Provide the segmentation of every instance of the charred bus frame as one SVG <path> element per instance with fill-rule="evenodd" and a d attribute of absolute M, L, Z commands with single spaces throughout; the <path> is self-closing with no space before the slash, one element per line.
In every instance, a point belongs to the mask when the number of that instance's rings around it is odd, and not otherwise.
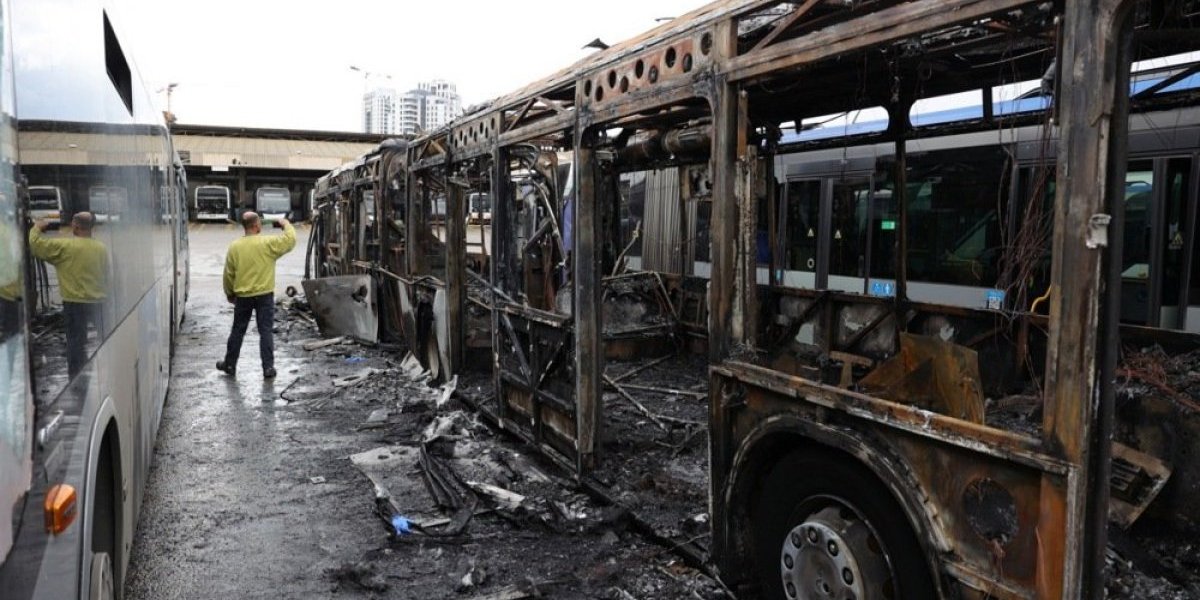
<path fill-rule="evenodd" d="M 1100 595 L 1108 505 L 1113 382 L 1118 350 L 1121 211 L 1133 36 L 1147 57 L 1186 52 L 1197 14 L 1187 3 L 1110 0 L 1008 0 L 822 1 L 737 0 L 710 4 L 463 116 L 446 128 L 409 142 L 393 189 L 404 198 L 403 260 L 386 264 L 403 265 L 401 301 L 429 305 L 439 337 L 426 362 L 438 360 L 448 375 L 461 371 L 469 285 L 490 311 L 494 398 L 479 408 L 583 477 L 597 463 L 602 417 L 606 290 L 617 286 L 622 255 L 619 174 L 659 166 L 706 165 L 711 179 L 711 272 L 705 306 L 710 373 L 709 420 L 713 558 L 726 583 L 792 598 L 789 560 L 802 557 L 808 536 L 861 551 L 866 537 L 883 541 L 885 558 L 851 570 L 849 579 L 889 587 L 901 597 L 1071 598 Z M 917 99 L 973 90 L 985 92 L 984 118 L 972 127 L 998 127 L 989 109 L 998 69 L 1013 81 L 1046 78 L 1054 88 L 1053 116 L 1059 133 L 1049 316 L 911 302 L 907 296 L 906 140 L 924 134 L 909 123 L 909 110 Z M 759 278 L 756 200 L 773 196 L 776 145 L 782 123 L 873 106 L 886 108 L 890 127 L 875 139 L 894 143 L 893 198 L 898 214 L 894 293 L 887 297 L 787 288 Z M 1004 351 L 1044 358 L 1044 366 L 1028 369 L 1040 379 L 1044 419 L 1036 436 L 984 425 L 976 354 L 966 346 L 1011 335 Z M 795 309 L 785 320 L 821 329 L 814 342 L 821 360 L 781 367 L 762 346 L 763 332 L 780 324 L 787 302 Z M 489 277 L 467 275 L 464 198 L 485 191 L 493 200 Z M 445 204 L 441 254 L 417 240 L 430 239 L 440 197 Z M 950 343 L 927 335 L 933 317 L 951 325 Z M 865 357 L 860 345 L 869 335 L 883 338 L 883 353 Z M 559 181 L 559 153 L 571 152 L 569 183 Z M 824 470 L 825 488 L 790 484 Z M 1047 331 L 1031 355 L 1030 328 Z M 837 500 L 840 485 L 859 500 Z M 984 522 L 995 512 L 1005 515 L 1002 523 Z"/>

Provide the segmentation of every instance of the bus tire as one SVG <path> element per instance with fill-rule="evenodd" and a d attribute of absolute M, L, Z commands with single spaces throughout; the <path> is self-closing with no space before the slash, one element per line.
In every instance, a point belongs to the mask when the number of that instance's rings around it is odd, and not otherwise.
<path fill-rule="evenodd" d="M 848 458 L 827 451 L 794 451 L 772 467 L 764 479 L 752 516 L 755 558 L 765 600 L 799 600 L 812 598 L 905 599 L 925 600 L 939 596 L 921 547 L 903 512 L 886 487 L 868 469 Z"/>
<path fill-rule="evenodd" d="M 115 585 L 112 561 L 109 552 L 98 552 L 93 554 L 90 570 L 90 586 L 88 600 L 114 600 L 115 596 Z"/>

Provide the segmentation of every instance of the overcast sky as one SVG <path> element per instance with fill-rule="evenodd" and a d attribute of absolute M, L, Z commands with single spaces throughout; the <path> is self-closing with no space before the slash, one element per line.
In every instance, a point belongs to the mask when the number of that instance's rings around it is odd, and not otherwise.
<path fill-rule="evenodd" d="M 569 0 L 440 0 L 419 2 L 390 0 L 115 0 L 114 25 L 140 68 L 144 82 L 152 93 L 176 81 L 171 107 L 181 123 L 256 127 L 361 131 L 361 99 L 365 84 L 408 90 L 421 80 L 439 77 L 455 82 L 467 106 L 514 90 L 570 64 L 587 53 L 580 47 L 598 36 L 610 45 L 656 26 L 655 18 L 677 16 L 704 4 L 706 0 L 609 0 L 605 2 L 576 2 Z M 377 74 L 366 83 L 362 74 L 348 69 L 352 65 Z M 165 92 L 155 98 L 165 108 Z"/>

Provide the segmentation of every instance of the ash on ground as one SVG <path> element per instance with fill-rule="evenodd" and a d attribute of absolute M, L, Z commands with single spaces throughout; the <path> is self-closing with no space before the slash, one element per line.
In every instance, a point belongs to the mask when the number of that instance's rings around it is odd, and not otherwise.
<path fill-rule="evenodd" d="M 666 397 L 654 406 L 661 414 L 696 423 L 673 431 L 649 430 L 643 417 L 606 395 L 610 420 L 600 475 L 610 481 L 622 502 L 610 507 L 586 494 L 562 472 L 525 447 L 491 428 L 460 400 L 461 395 L 479 397 L 490 393 L 490 375 L 471 371 L 448 383 L 434 383 L 410 356 L 347 342 L 312 350 L 303 373 L 281 394 L 282 402 L 377 445 L 346 460 L 346 469 L 358 467 L 363 518 L 378 520 L 379 546 L 362 556 L 347 556 L 343 565 L 326 570 L 330 588 L 342 594 L 410 598 L 722 598 L 727 596 L 717 582 L 637 531 L 627 505 L 653 512 L 650 519 L 668 531 L 682 533 L 687 517 L 704 511 L 706 475 L 703 390 L 696 391 L 704 371 L 701 358 L 682 358 L 624 383 L 668 383 L 663 374 L 686 367 L 698 376 L 693 380 L 668 382 L 695 392 L 685 399 Z M 299 345 L 316 334 L 299 303 L 277 325 L 287 344 Z"/>

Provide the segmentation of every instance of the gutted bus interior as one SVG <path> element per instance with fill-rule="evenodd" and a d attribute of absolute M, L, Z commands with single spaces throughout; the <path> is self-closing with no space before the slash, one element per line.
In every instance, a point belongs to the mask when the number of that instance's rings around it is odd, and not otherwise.
<path fill-rule="evenodd" d="M 694 509 L 709 512 L 710 533 L 678 542 L 710 560 L 730 588 L 770 598 L 1069 598 L 1101 594 L 1107 534 L 1154 522 L 1195 527 L 1197 387 L 1193 377 L 1200 359 L 1200 293 L 1195 241 L 1200 175 L 1200 62 L 1195 33 L 1200 9 L 1191 2 L 915 0 L 911 1 L 737 0 L 712 3 L 473 110 L 445 128 L 364 157 L 321 180 L 312 258 L 321 277 L 361 274 L 380 290 L 380 331 L 396 332 L 428 369 L 487 381 L 475 405 L 483 413 L 587 481 L 613 481 L 605 466 L 654 449 L 613 439 L 642 434 L 614 419 L 617 403 L 637 406 L 651 426 L 708 437 L 708 453 L 692 466 L 706 474 Z M 706 380 L 699 420 L 664 416 L 693 388 L 639 401 L 620 379 L 680 349 L 702 358 L 679 366 L 677 376 Z M 466 361 L 470 348 L 483 350 L 485 361 Z M 476 204 L 489 199 L 486 221 Z"/>

